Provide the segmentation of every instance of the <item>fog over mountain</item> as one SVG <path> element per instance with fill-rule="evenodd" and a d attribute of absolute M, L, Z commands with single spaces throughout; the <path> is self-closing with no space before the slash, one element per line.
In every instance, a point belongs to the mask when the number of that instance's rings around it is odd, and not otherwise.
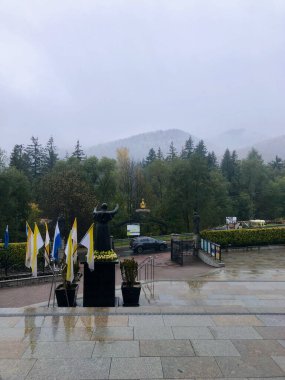
<path fill-rule="evenodd" d="M 248 146 L 255 145 L 259 142 L 266 140 L 268 137 L 268 135 L 262 132 L 254 132 L 250 130 L 243 128 L 234 129 L 228 130 L 222 133 L 219 133 L 209 137 L 205 137 L 205 142 L 208 146 L 210 150 L 214 150 L 217 155 L 222 155 L 227 147 L 230 150 L 238 150 L 242 148 L 248 148 Z"/>
<path fill-rule="evenodd" d="M 107 156 L 105 157 L 116 158 L 116 152 L 118 148 L 127 147 L 131 157 L 136 160 L 141 160 L 146 157 L 150 149 L 152 148 L 156 151 L 160 148 L 165 156 L 169 150 L 169 148 L 172 141 L 178 152 L 180 153 L 187 139 L 189 138 L 190 134 L 184 131 L 177 129 L 169 129 L 171 130 L 162 131 L 162 130 L 146 133 L 139 134 L 128 138 L 116 140 L 108 143 L 96 145 L 85 150 L 88 156 L 94 155 L 98 157 Z M 191 135 L 194 143 L 198 142 L 198 137 Z"/>
<path fill-rule="evenodd" d="M 276 156 L 278 156 L 284 160 L 285 158 L 285 135 L 282 135 L 275 138 L 271 138 L 243 148 L 242 149 L 238 149 L 237 151 L 239 158 L 245 158 L 249 151 L 253 148 L 257 150 L 262 156 L 262 157 L 265 162 L 269 162 L 275 159 Z"/>
<path fill-rule="evenodd" d="M 95 155 L 100 158 L 104 156 L 112 158 L 116 158 L 117 149 L 124 147 L 128 149 L 131 157 L 136 160 L 141 160 L 147 156 L 150 149 L 152 148 L 156 151 L 160 148 L 163 154 L 167 156 L 172 141 L 179 155 L 187 139 L 191 136 L 195 145 L 200 140 L 204 141 L 208 151 L 214 151 L 219 160 L 227 148 L 231 150 L 236 150 L 238 154 L 239 158 L 245 158 L 249 151 L 254 147 L 261 154 L 266 162 L 273 160 L 277 155 L 285 160 L 285 135 L 269 139 L 265 139 L 265 134 L 261 133 L 253 133 L 242 128 L 240 129 L 230 130 L 220 134 L 210 137 L 195 136 L 185 131 L 178 129 L 171 129 L 164 131 L 157 131 L 135 135 L 125 139 L 116 140 L 108 143 L 96 145 L 85 149 L 85 153 L 89 156 Z"/>

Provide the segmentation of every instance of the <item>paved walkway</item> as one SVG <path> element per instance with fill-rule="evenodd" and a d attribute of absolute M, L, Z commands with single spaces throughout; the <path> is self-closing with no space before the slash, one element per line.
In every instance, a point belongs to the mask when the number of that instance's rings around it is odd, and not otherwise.
<path fill-rule="evenodd" d="M 142 255 L 136 255 L 135 258 L 139 263 L 141 262 L 150 256 L 154 257 L 155 265 L 155 272 L 154 277 L 158 280 L 186 280 L 214 272 L 214 269 L 205 264 L 198 259 L 194 260 L 193 265 L 182 267 L 170 261 L 170 252 L 166 252 L 164 253 L 149 253 Z M 33 304 L 36 304 L 48 301 L 51 284 L 40 284 L 42 285 L 8 288 L 4 288 L 0 289 L 0 307 L 21 307 Z M 121 277 L 119 265 L 116 265 L 116 286 L 120 287 L 121 281 Z M 79 283 L 79 294 L 83 292 L 83 279 Z M 122 257 L 123 260 L 126 257 Z"/>
<path fill-rule="evenodd" d="M 159 256 L 161 261 L 153 288 L 145 284 L 141 299 L 141 306 L 137 308 L 126 308 L 119 306 L 112 308 L 50 308 L 44 307 L 0 308 L 0 379 L 137 379 L 285 379 L 285 271 L 284 248 L 255 252 L 238 251 L 224 256 L 226 268 L 202 270 L 199 274 L 193 272 L 187 277 L 187 269 L 174 266 Z M 31 304 L 35 300 L 30 293 Z M 166 271 L 170 278 L 165 279 Z"/>
<path fill-rule="evenodd" d="M 223 259 L 226 267 L 217 269 L 210 267 L 199 260 L 195 260 L 193 264 L 182 267 L 170 261 L 170 252 L 160 253 L 149 253 L 135 256 L 136 260 L 140 262 L 149 256 L 153 256 L 155 261 L 155 280 L 171 280 L 175 281 L 179 280 L 190 281 L 193 287 L 193 279 L 197 288 L 200 281 L 254 281 L 285 281 L 285 247 L 276 247 L 250 251 L 241 250 L 231 251 L 223 253 Z M 42 285 L 22 287 L 23 288 L 4 288 L 0 289 L 0 307 L 20 307 L 45 302 L 49 299 L 50 284 L 42 284 Z M 116 285 L 119 286 L 121 282 L 121 277 L 118 264 L 116 267 Z M 80 282 L 79 294 L 83 292 L 83 281 Z"/>
<path fill-rule="evenodd" d="M 279 315 L 194 314 L 182 313 L 177 308 L 175 313 L 168 312 L 162 308 L 151 313 L 149 308 L 140 307 L 137 311 L 119 308 L 112 310 L 87 309 L 63 310 L 57 309 L 52 312 L 44 308 L 21 311 L 17 310 L 12 316 L 8 313 L 0 318 L 1 339 L 0 348 L 0 373 L 1 379 L 125 379 L 227 379 L 232 378 L 245 379 L 268 378 L 285 379 L 285 315 Z"/>

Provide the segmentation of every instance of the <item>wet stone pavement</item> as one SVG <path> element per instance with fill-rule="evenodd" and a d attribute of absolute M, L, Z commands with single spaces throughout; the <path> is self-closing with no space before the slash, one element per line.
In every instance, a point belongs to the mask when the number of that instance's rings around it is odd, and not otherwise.
<path fill-rule="evenodd" d="M 142 306 L 135 308 L 125 308 L 121 306 L 119 288 L 117 292 L 119 304 L 113 308 L 49 308 L 42 306 L 31 306 L 0 309 L 0 379 L 177 379 L 285 379 L 285 248 L 255 251 L 232 251 L 224 254 L 225 268 L 206 270 L 200 263 L 197 270 L 187 268 L 174 266 L 161 256 L 157 260 L 155 284 L 144 284 L 140 302 Z"/>
<path fill-rule="evenodd" d="M 223 281 L 234 280 L 240 281 L 244 280 L 257 281 L 285 281 L 285 246 L 281 246 L 277 247 L 263 247 L 259 250 L 256 248 L 246 250 L 240 249 L 230 250 L 222 253 L 222 258 L 225 263 L 225 267 L 207 274 L 205 278 L 210 279 Z"/>

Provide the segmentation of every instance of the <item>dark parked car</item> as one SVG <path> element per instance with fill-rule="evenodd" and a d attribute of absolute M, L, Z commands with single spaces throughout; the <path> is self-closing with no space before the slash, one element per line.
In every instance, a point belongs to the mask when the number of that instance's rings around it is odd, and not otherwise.
<path fill-rule="evenodd" d="M 133 239 L 130 242 L 130 247 L 133 251 L 135 253 L 141 253 L 145 250 L 152 250 L 163 251 L 167 249 L 167 245 L 166 241 L 159 240 L 154 238 L 141 236 Z"/>

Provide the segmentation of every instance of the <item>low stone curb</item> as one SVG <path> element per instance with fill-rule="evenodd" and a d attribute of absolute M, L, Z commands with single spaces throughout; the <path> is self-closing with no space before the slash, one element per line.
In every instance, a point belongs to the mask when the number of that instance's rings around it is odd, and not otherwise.
<path fill-rule="evenodd" d="M 8 280 L 0 281 L 0 288 L 11 287 L 24 286 L 28 286 L 37 284 L 46 283 L 52 282 L 53 278 L 53 275 L 49 275 L 45 276 L 35 277 L 21 278 Z M 56 278 L 57 282 L 60 278 L 61 280 L 61 275 L 56 275 Z"/>
<path fill-rule="evenodd" d="M 204 252 L 201 250 L 199 250 L 198 255 L 198 256 L 202 261 L 208 265 L 218 268 L 223 267 L 226 265 L 222 262 L 218 261 L 214 259 L 208 254 Z"/>

